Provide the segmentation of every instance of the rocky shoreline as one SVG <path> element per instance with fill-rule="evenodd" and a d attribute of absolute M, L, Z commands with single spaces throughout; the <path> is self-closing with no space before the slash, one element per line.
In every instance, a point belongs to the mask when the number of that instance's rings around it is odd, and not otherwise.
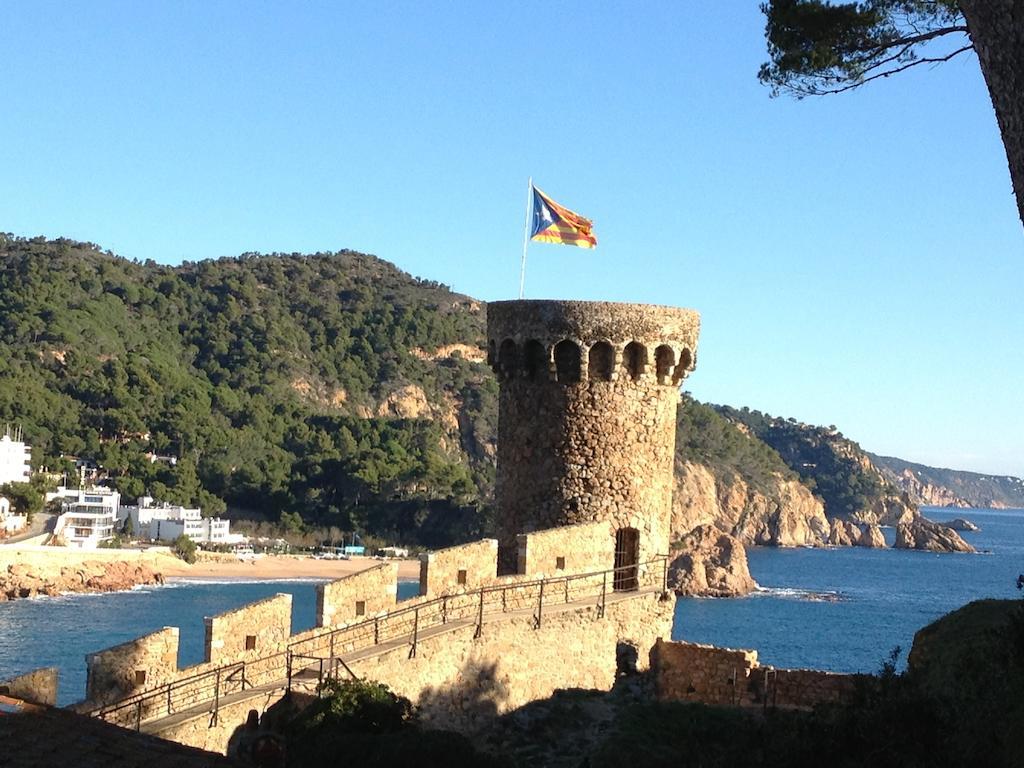
<path fill-rule="evenodd" d="M 0 601 L 41 596 L 54 596 L 67 593 L 95 593 L 121 591 L 140 585 L 165 583 L 163 575 L 145 564 L 122 561 L 84 561 L 79 563 L 57 567 L 42 567 L 27 563 L 12 563 L 0 575 Z"/>

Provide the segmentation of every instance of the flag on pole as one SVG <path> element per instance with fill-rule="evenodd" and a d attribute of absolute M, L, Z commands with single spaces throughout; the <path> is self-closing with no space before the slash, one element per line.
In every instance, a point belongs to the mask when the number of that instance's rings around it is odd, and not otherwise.
<path fill-rule="evenodd" d="M 535 241 L 571 245 L 586 248 L 594 248 L 597 244 L 597 238 L 592 232 L 592 221 L 558 204 L 532 184 L 532 224 L 530 230 L 530 239 Z"/>

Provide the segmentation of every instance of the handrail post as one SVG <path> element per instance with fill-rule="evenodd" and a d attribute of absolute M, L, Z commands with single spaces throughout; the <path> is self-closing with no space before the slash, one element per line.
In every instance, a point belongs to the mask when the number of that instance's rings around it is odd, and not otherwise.
<path fill-rule="evenodd" d="M 374 645 L 379 645 L 379 617 L 374 616 Z"/>
<path fill-rule="evenodd" d="M 545 581 L 543 578 L 540 583 L 537 613 L 535 619 L 535 629 L 540 629 L 542 622 L 543 599 L 544 593 Z"/>
<path fill-rule="evenodd" d="M 142 707 L 142 699 L 139 699 L 137 703 L 136 712 L 136 731 L 141 731 Z"/>
<path fill-rule="evenodd" d="M 479 593 L 480 597 L 478 611 L 477 626 L 474 635 L 474 639 L 479 639 L 482 635 L 483 616 L 484 604 L 484 591 L 482 588 Z"/>
<path fill-rule="evenodd" d="M 666 556 L 663 561 L 663 591 L 666 595 L 668 592 L 668 559 Z"/>
<path fill-rule="evenodd" d="M 569 577 L 565 577 L 563 582 L 564 586 L 564 601 L 567 605 L 569 602 Z"/>
<path fill-rule="evenodd" d="M 214 697 L 214 702 L 211 720 L 211 725 L 216 725 L 217 723 L 219 712 L 220 687 L 221 677 L 221 668 L 216 669 L 216 677 Z"/>
<path fill-rule="evenodd" d="M 442 597 L 442 625 L 447 624 L 447 594 Z"/>
<path fill-rule="evenodd" d="M 503 613 L 507 612 L 507 597 L 506 592 L 507 588 L 503 585 L 501 591 L 502 611 Z"/>
<path fill-rule="evenodd" d="M 293 654 L 290 649 L 286 651 L 287 690 L 290 694 L 292 687 L 293 663 Z"/>
<path fill-rule="evenodd" d="M 605 614 L 605 610 L 607 587 L 607 572 L 602 573 L 602 584 L 601 597 L 598 609 L 598 618 L 603 618 Z"/>
<path fill-rule="evenodd" d="M 172 714 L 172 684 L 168 682 L 167 687 L 167 711 L 168 715 Z"/>
<path fill-rule="evenodd" d="M 241 671 L 241 690 L 245 691 L 247 683 L 246 670 L 246 664 L 243 660 Z"/>
<path fill-rule="evenodd" d="M 416 655 L 418 638 L 418 628 L 419 608 L 417 607 L 414 611 L 414 623 L 412 641 L 408 658 L 411 659 L 417 656 Z"/>

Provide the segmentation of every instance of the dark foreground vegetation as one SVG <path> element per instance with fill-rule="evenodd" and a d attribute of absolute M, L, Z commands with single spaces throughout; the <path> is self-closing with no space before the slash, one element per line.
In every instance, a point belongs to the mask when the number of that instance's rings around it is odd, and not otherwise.
<path fill-rule="evenodd" d="M 620 677 L 612 692 L 569 690 L 494 719 L 491 726 L 471 737 L 424 726 L 414 705 L 382 684 L 364 681 L 327 682 L 320 698 L 305 702 L 283 702 L 267 713 L 262 731 L 289 767 L 343 766 L 357 758 L 362 766 L 504 766 L 524 768 L 732 768 L 739 766 L 794 768 L 833 766 L 840 768 L 958 768 L 965 766 L 1016 768 L 1024 764 L 1024 601 L 988 600 L 972 603 L 918 632 L 906 672 L 896 673 L 897 648 L 874 677 L 867 677 L 850 702 L 809 711 L 743 710 L 654 701 L 651 681 L 645 674 Z M 242 756 L 259 738 L 255 733 L 234 739 L 233 753 Z"/>

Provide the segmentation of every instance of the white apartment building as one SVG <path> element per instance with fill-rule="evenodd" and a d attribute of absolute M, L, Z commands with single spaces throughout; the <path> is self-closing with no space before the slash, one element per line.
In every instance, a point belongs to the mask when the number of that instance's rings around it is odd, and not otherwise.
<path fill-rule="evenodd" d="M 197 543 L 210 544 L 230 544 L 245 538 L 239 535 L 232 535 L 229 530 L 230 522 L 219 518 L 203 518 L 199 508 L 188 508 L 163 502 L 156 502 L 150 497 L 140 497 L 136 506 L 122 506 L 119 513 L 119 520 L 130 519 L 135 536 L 141 539 L 148 539 L 158 541 L 172 541 L 184 534 Z"/>
<path fill-rule="evenodd" d="M 0 438 L 0 485 L 8 483 L 28 483 L 31 475 L 31 448 L 22 441 L 20 430 L 12 431 L 9 427 Z"/>
<path fill-rule="evenodd" d="M 102 487 L 71 489 L 61 486 L 56 493 L 47 494 L 47 500 L 57 498 L 61 500 L 62 513 L 58 518 L 54 531 L 55 536 L 61 536 L 68 546 L 89 549 L 94 548 L 100 543 L 113 537 L 115 524 L 120 506 L 120 495 L 117 491 Z"/>
<path fill-rule="evenodd" d="M 6 497 L 0 496 L 0 537 L 10 535 L 18 532 L 26 526 L 27 522 L 27 517 L 23 515 L 12 514 L 10 501 Z"/>

